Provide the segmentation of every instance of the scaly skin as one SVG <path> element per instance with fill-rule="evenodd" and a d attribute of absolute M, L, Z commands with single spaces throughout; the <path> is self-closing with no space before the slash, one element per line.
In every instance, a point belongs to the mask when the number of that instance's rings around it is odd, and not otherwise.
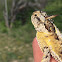
<path fill-rule="evenodd" d="M 32 25 L 33 23 L 34 27 L 36 30 L 37 31 L 36 36 L 39 46 L 43 53 L 44 53 L 43 58 L 41 62 L 49 62 L 50 60 L 50 55 L 52 55 L 55 59 L 56 60 L 59 62 L 62 62 L 62 35 L 58 29 L 53 22 L 54 21 L 50 18 L 53 18 L 57 15 L 49 16 L 45 13 L 47 12 L 38 11 L 37 11 L 33 12 L 33 13 L 31 17 Z"/>

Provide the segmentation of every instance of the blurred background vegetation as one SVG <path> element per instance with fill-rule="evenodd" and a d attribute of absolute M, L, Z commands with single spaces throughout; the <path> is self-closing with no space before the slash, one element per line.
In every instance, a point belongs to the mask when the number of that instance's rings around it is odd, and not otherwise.
<path fill-rule="evenodd" d="M 61 31 L 62 29 L 62 0 L 0 0 L 0 62 L 33 62 L 33 57 L 32 46 L 32 42 L 35 36 L 35 31 L 33 25 L 31 23 L 31 16 L 33 11 L 38 10 L 46 11 L 48 13 L 46 14 L 53 15 L 55 14 L 59 15 L 55 18 L 54 19 L 55 21 L 54 22 Z"/>

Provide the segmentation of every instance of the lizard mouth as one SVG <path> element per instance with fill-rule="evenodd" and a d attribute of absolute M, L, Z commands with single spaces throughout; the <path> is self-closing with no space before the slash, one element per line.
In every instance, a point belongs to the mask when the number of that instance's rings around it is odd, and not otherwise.
<path fill-rule="evenodd" d="M 59 15 L 54 15 L 45 17 L 47 19 L 51 19 Z"/>

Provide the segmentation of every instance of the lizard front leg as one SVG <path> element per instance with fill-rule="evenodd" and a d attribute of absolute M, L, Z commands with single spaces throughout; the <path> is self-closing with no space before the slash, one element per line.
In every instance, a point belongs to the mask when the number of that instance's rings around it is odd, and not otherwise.
<path fill-rule="evenodd" d="M 50 62 L 50 52 L 48 47 L 46 45 L 43 49 L 43 54 L 44 54 L 41 62 Z"/>

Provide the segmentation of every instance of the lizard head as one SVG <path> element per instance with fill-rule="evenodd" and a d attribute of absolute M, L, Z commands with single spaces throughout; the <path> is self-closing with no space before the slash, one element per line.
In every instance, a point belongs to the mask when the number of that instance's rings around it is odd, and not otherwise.
<path fill-rule="evenodd" d="M 31 19 L 32 23 L 37 31 L 41 31 L 42 32 L 46 30 L 47 31 L 48 31 L 45 27 L 46 20 L 47 22 L 48 20 L 50 24 L 51 21 L 49 21 L 50 19 L 56 17 L 56 15 L 48 16 L 46 12 L 39 11 L 35 11 L 35 13 L 34 11 L 31 17 Z"/>

